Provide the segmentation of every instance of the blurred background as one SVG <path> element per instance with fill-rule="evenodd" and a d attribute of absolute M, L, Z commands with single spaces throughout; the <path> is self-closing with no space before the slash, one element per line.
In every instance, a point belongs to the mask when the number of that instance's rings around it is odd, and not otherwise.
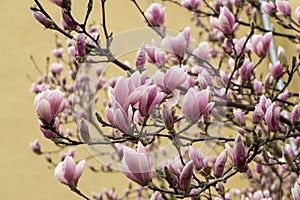
<path fill-rule="evenodd" d="M 55 39 L 54 32 L 50 30 L 46 30 L 33 18 L 29 7 L 33 4 L 33 0 L 23 0 L 21 1 L 2 1 L 0 8 L 1 33 L 0 42 L 1 46 L 0 53 L 1 62 L 0 63 L 0 90 L 1 98 L 0 109 L 1 113 L 0 118 L 1 135 L 0 144 L 1 151 L 0 152 L 1 159 L 0 170 L 0 199 L 28 199 L 37 200 L 42 199 L 46 200 L 55 199 L 80 199 L 77 195 L 73 194 L 66 186 L 59 183 L 53 175 L 54 168 L 49 165 L 42 156 L 38 156 L 34 155 L 29 147 L 29 143 L 38 138 L 42 146 L 43 150 L 51 149 L 51 142 L 44 139 L 39 131 L 37 117 L 33 105 L 34 95 L 29 91 L 31 82 L 28 76 L 35 80 L 39 75 L 29 57 L 33 55 L 38 65 L 43 69 L 46 67 L 46 57 L 50 55 L 53 48 L 55 48 Z M 139 27 L 146 27 L 141 18 L 139 13 L 133 5 L 130 0 L 108 0 L 107 3 L 108 10 L 107 15 L 109 31 L 115 34 Z M 89 196 L 92 191 L 100 192 L 102 187 L 110 189 L 114 186 L 118 186 L 121 193 L 123 175 L 119 174 L 120 179 L 111 177 L 107 174 L 95 174 L 86 169 L 83 174 L 84 178 L 79 181 L 79 187 L 83 192 Z M 182 29 L 183 22 L 190 23 L 190 13 L 186 12 L 181 12 L 180 17 L 178 17 L 177 7 L 169 5 L 169 9 L 173 12 L 167 12 L 167 26 L 172 29 L 178 30 Z M 73 0 L 73 10 L 74 14 L 78 19 L 82 19 L 87 1 L 77 0 Z M 58 7 L 50 4 L 48 0 L 41 0 L 41 2 L 50 12 L 53 17 L 58 20 L 60 19 L 60 11 Z M 100 10 L 94 9 L 91 19 L 100 19 Z M 144 10 L 149 1 L 142 1 L 141 5 Z M 295 6 L 299 4 L 298 0 L 292 0 L 291 3 Z M 99 8 L 99 1 L 95 1 L 96 8 Z M 238 181 L 233 184 L 238 186 Z M 286 44 L 285 48 L 288 48 L 288 44 Z"/>

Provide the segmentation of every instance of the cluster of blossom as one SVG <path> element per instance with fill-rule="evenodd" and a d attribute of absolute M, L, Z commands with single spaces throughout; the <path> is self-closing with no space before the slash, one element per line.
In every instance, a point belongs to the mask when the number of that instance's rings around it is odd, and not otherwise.
<path fill-rule="evenodd" d="M 166 35 L 165 15 L 168 10 L 159 3 L 152 3 L 144 12 L 135 0 L 132 1 L 140 12 L 145 22 L 161 37 L 160 41 L 152 40 L 151 44 L 142 44 L 137 51 L 135 61 L 123 63 L 113 56 L 110 47 L 113 35 L 108 35 L 104 17 L 101 29 L 97 26 L 92 26 L 86 31 L 86 24 L 93 7 L 93 0 L 89 1 L 86 19 L 82 25 L 76 21 L 71 12 L 71 0 L 49 0 L 62 10 L 61 26 L 57 25 L 37 0 L 32 8 L 33 15 L 44 27 L 58 31 L 68 38 L 66 49 L 59 43 L 52 53 L 56 60 L 49 66 L 49 74 L 43 74 L 32 86 L 31 90 L 37 94 L 34 101 L 34 106 L 39 119 L 40 129 L 44 136 L 61 147 L 86 145 L 91 146 L 110 145 L 110 161 L 99 170 L 89 164 L 89 168 L 94 172 L 113 171 L 112 163 L 121 161 L 119 168 L 127 178 L 141 187 L 134 189 L 130 186 L 124 193 L 124 199 L 135 193 L 136 199 L 169 199 L 177 197 L 229 199 L 234 195 L 244 199 L 278 199 L 284 197 L 300 200 L 299 162 L 300 139 L 300 92 L 290 92 L 290 85 L 297 75 L 300 62 L 295 55 L 291 60 L 282 47 L 278 47 L 278 61 L 269 64 L 269 71 L 265 76 L 258 73 L 265 68 L 265 62 L 274 37 L 280 37 L 296 44 L 300 44 L 300 7 L 296 8 L 292 17 L 292 9 L 288 1 L 282 0 L 257 2 L 238 0 L 219 0 L 203 4 L 202 0 L 183 0 L 179 2 L 171 0 L 164 0 L 164 2 L 178 5 L 192 13 L 195 28 L 205 30 L 204 41 L 193 48 L 192 27 L 185 27 L 175 36 Z M 86 162 L 84 158 L 76 164 L 74 160 L 75 148 L 61 154 L 59 163 L 54 162 L 49 153 L 43 152 L 39 143 L 36 139 L 30 146 L 35 154 L 44 154 L 47 161 L 55 166 L 55 177 L 85 199 L 90 199 L 78 189 L 77 183 L 83 171 Z M 294 31 L 296 35 L 291 35 L 264 28 L 257 19 L 259 12 L 263 12 L 274 18 L 277 25 Z M 103 67 L 98 67 L 93 71 L 99 57 L 106 59 L 127 72 L 127 76 L 118 76 L 107 78 Z M 252 187 L 227 190 L 226 180 L 243 173 Z M 102 193 L 92 193 L 93 199 L 121 199 L 115 191 L 104 189 Z M 212 141 L 217 155 L 205 155 L 198 147 L 207 141 Z M 221 129 L 217 136 L 210 133 L 210 128 L 219 123 L 233 130 L 229 133 Z M 70 128 L 63 131 L 64 123 L 74 122 L 77 128 L 75 135 Z M 99 32 L 102 28 L 106 39 L 106 48 L 99 44 Z M 243 37 L 237 38 L 241 25 L 248 28 Z M 166 141 L 177 151 L 169 152 L 163 148 Z M 156 159 L 157 152 L 165 158 L 163 163 Z M 245 11 L 249 21 L 242 20 L 242 11 Z M 148 65 L 155 66 L 156 71 L 151 74 Z M 202 17 L 209 18 L 209 25 L 202 22 Z M 101 1 L 105 13 L 105 1 Z M 97 139 L 91 129 L 96 130 Z M 66 64 L 66 56 L 71 61 Z M 102 110 L 95 116 L 95 111 Z"/>

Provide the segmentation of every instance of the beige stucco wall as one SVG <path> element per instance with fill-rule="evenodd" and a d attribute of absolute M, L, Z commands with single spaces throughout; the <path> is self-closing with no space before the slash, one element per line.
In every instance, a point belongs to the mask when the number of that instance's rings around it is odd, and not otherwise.
<path fill-rule="evenodd" d="M 47 149 L 49 142 L 44 139 L 39 132 L 38 128 L 37 119 L 33 106 L 34 95 L 29 92 L 31 82 L 27 79 L 26 74 L 28 74 L 35 79 L 38 75 L 29 58 L 32 53 L 41 67 L 45 66 L 45 57 L 48 56 L 54 46 L 54 37 L 52 32 L 44 30 L 32 17 L 29 7 L 33 1 L 29 0 L 2 0 L 0 8 L 0 46 L 0 102 L 0 159 L 0 199 L 4 199 L 8 200 L 15 199 L 49 200 L 58 199 L 81 199 L 69 191 L 67 187 L 58 183 L 53 176 L 53 169 L 48 170 L 48 165 L 42 157 L 35 156 L 31 151 L 28 144 L 37 137 L 41 141 L 43 149 Z M 111 31 L 117 33 L 137 27 L 143 27 L 144 25 L 137 12 L 129 0 L 109 0 L 108 5 L 111 11 L 108 21 L 108 25 Z M 83 173 L 85 177 L 79 184 L 81 189 L 88 195 L 93 190 L 100 191 L 103 185 L 110 189 L 113 185 L 120 185 L 121 181 L 116 178 L 112 178 L 105 174 L 101 176 L 99 174 L 95 175 L 88 170 Z M 188 21 L 189 17 L 187 13 L 178 19 L 176 17 L 176 23 L 171 22 L 177 14 L 172 15 L 168 13 L 169 17 L 168 23 L 172 29 L 176 29 L 181 28 L 180 21 Z M 54 16 L 58 16 L 58 9 L 56 8 L 51 10 Z M 46 5 L 50 5 L 47 0 L 40 0 Z M 73 3 L 75 5 L 81 2 L 80 0 L 74 0 Z M 80 10 L 75 7 L 75 12 L 79 14 Z M 293 0 L 294 5 L 299 4 L 297 0 Z M 96 177 L 91 181 L 92 177 Z M 88 182 L 92 184 L 87 185 Z"/>

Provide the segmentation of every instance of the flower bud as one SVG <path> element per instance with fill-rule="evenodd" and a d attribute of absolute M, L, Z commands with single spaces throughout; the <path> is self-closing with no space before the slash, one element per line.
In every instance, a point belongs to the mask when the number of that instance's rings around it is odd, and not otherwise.
<path fill-rule="evenodd" d="M 165 104 L 163 104 L 162 118 L 166 127 L 168 130 L 172 130 L 174 127 L 174 122 L 173 115 L 171 111 L 167 105 Z"/>
<path fill-rule="evenodd" d="M 247 156 L 246 151 L 246 147 L 244 145 L 241 135 L 238 135 L 235 140 L 234 142 L 233 151 L 233 157 L 234 163 L 236 167 L 239 171 L 243 171 L 245 170 L 246 160 L 247 159 L 246 156 Z"/>
<path fill-rule="evenodd" d="M 146 60 L 146 52 L 144 48 L 144 45 L 142 45 L 138 50 L 136 55 L 135 62 L 136 67 L 138 70 L 142 70 L 144 67 Z"/>
<path fill-rule="evenodd" d="M 275 6 L 273 2 L 271 1 L 268 2 L 264 1 L 261 3 L 261 6 L 263 10 L 267 15 L 272 16 L 275 14 Z"/>
<path fill-rule="evenodd" d="M 41 154 L 41 149 L 38 139 L 35 139 L 37 140 L 33 140 L 35 141 L 29 144 L 31 149 L 32 149 L 33 152 L 37 154 Z"/>
<path fill-rule="evenodd" d="M 194 163 L 192 160 L 188 162 L 184 167 L 181 172 L 179 179 L 179 185 L 180 189 L 185 190 L 183 191 L 187 191 L 190 187 L 192 177 L 193 175 Z"/>
<path fill-rule="evenodd" d="M 162 195 L 160 192 L 156 191 L 151 197 L 150 200 L 163 200 Z"/>
<path fill-rule="evenodd" d="M 282 0 L 276 0 L 276 6 L 278 14 L 283 16 L 286 17 L 291 15 L 291 6 L 289 2 L 290 1 Z"/>
<path fill-rule="evenodd" d="M 244 124 L 244 115 L 241 109 L 234 109 L 233 112 L 234 116 L 237 121 L 237 123 L 240 125 L 238 126 L 243 126 Z"/>
<path fill-rule="evenodd" d="M 256 78 L 254 81 L 254 86 L 253 87 L 256 95 L 258 95 L 262 93 L 262 82 L 257 80 Z"/>
<path fill-rule="evenodd" d="M 298 119 L 299 121 L 300 113 L 300 104 L 298 104 L 293 108 L 291 116 L 291 122 L 294 124 Z"/>
<path fill-rule="evenodd" d="M 147 9 L 144 13 L 151 26 L 158 26 L 158 27 L 163 25 L 165 18 L 165 7 L 162 7 L 160 4 L 156 3 L 152 3 Z"/>
<path fill-rule="evenodd" d="M 222 177 L 224 169 L 227 159 L 227 150 L 225 149 L 217 158 L 214 164 L 214 176 L 218 178 L 221 177 Z"/>
<path fill-rule="evenodd" d="M 285 72 L 284 68 L 280 63 L 278 60 L 274 65 L 271 65 L 270 63 L 270 73 L 274 78 L 278 80 L 279 79 L 283 76 Z"/>
<path fill-rule="evenodd" d="M 298 6 L 295 10 L 294 14 L 299 24 L 300 22 L 300 6 Z"/>
<path fill-rule="evenodd" d="M 54 23 L 51 19 L 47 18 L 44 14 L 39 11 L 33 11 L 32 13 L 36 20 L 40 23 L 46 28 L 50 28 Z"/>
<path fill-rule="evenodd" d="M 84 142 L 88 144 L 90 141 L 91 140 L 89 130 L 88 125 L 83 117 L 82 119 L 81 117 L 80 123 L 78 128 L 80 135 L 80 139 Z"/>

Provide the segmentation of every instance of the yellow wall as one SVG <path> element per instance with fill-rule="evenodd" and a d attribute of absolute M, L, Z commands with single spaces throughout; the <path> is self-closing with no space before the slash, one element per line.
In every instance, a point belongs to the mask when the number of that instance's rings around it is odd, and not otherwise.
<path fill-rule="evenodd" d="M 67 187 L 58 183 L 53 175 L 53 169 L 48 170 L 48 165 L 43 158 L 32 154 L 28 144 L 38 136 L 44 150 L 52 146 L 41 135 L 38 129 L 38 124 L 36 115 L 34 111 L 33 104 L 34 95 L 29 92 L 31 83 L 26 77 L 26 73 L 35 79 L 38 75 L 29 58 L 32 53 L 40 66 L 45 66 L 45 57 L 48 56 L 54 46 L 54 37 L 52 32 L 44 30 L 32 17 L 29 7 L 33 1 L 29 0 L 2 0 L 0 8 L 0 22 L 1 26 L 0 49 L 0 92 L 1 96 L 0 111 L 0 131 L 1 135 L 0 142 L 0 156 L 1 160 L 0 165 L 0 199 L 28 199 L 37 200 L 42 199 L 46 200 L 59 199 L 81 199 L 69 191 Z M 108 5 L 114 14 L 108 18 L 108 26 L 115 34 L 136 27 L 144 27 L 138 13 L 129 0 L 109 0 Z M 86 169 L 84 173 L 84 178 L 79 183 L 82 187 L 83 192 L 89 195 L 92 190 L 99 191 L 105 185 L 108 189 L 113 185 L 119 185 L 120 181 L 112 178 L 107 175 L 95 175 Z M 170 21 L 177 15 L 175 11 L 172 15 L 168 13 L 170 28 L 176 29 L 181 28 L 180 24 L 180 20 L 189 20 L 189 14 L 183 15 L 180 19 L 176 18 L 176 23 Z M 58 8 L 51 9 L 54 16 L 59 16 Z M 81 0 L 73 0 L 74 6 L 82 1 Z M 47 0 L 42 0 L 43 4 L 50 6 Z M 80 14 L 80 11 L 75 7 L 75 13 Z M 99 177 L 90 182 L 93 176 Z M 297 4 L 297 0 L 292 3 Z M 88 185 L 84 183 L 92 183 Z"/>

